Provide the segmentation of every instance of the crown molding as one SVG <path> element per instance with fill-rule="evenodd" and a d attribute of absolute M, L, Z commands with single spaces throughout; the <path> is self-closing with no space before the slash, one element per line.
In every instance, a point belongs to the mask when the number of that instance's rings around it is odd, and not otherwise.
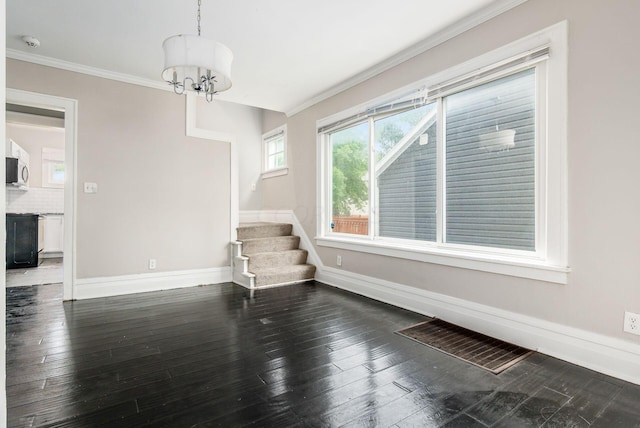
<path fill-rule="evenodd" d="M 28 62 L 36 64 L 65 70 L 121 82 L 165 91 L 169 92 L 173 92 L 173 88 L 163 81 L 150 79 L 89 66 L 45 56 L 30 53 L 13 49 L 6 49 L 6 57 L 12 59 Z M 228 99 L 223 95 L 216 95 L 217 100 L 229 102 L 235 102 Z"/>
<path fill-rule="evenodd" d="M 498 0 L 429 37 L 368 69 L 295 106 L 283 110 L 288 118 L 318 103 L 355 86 L 443 43 L 527 1 L 528 0 Z M 45 56 L 29 53 L 14 49 L 6 49 L 6 57 L 12 59 L 23 61 L 117 81 L 167 91 L 172 91 L 171 87 L 163 82 L 89 66 Z"/>
<path fill-rule="evenodd" d="M 288 118 L 320 102 L 355 86 L 400 64 L 441 44 L 489 20 L 527 1 L 528 0 L 499 0 L 451 25 L 418 43 L 385 60 L 370 68 L 315 96 L 304 102 L 284 111 Z"/>
<path fill-rule="evenodd" d="M 25 52 L 13 49 L 6 49 L 6 58 L 18 60 L 84 74 L 131 84 L 157 89 L 168 91 L 172 91 L 171 87 L 163 82 L 139 77 L 128 74 L 116 72 L 95 67 L 88 66 L 45 56 Z"/>

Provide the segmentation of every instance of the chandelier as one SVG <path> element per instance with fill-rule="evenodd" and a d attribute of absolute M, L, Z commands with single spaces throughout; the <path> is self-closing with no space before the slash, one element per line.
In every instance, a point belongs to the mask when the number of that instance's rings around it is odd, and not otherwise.
<path fill-rule="evenodd" d="M 172 85 L 175 93 L 181 95 L 187 90 L 204 94 L 207 101 L 211 103 L 214 94 L 227 90 L 232 86 L 230 75 L 231 63 L 234 55 L 228 47 L 218 42 L 201 37 L 201 28 L 200 24 L 201 16 L 201 0 L 198 0 L 197 19 L 197 36 L 180 34 L 167 38 L 163 43 L 163 47 L 165 59 L 162 79 Z"/>

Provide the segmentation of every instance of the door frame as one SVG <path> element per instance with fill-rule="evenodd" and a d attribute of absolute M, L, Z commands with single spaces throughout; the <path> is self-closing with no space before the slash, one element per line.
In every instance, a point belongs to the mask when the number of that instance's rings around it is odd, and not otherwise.
<path fill-rule="evenodd" d="M 65 127 L 65 173 L 66 177 L 64 188 L 64 246 L 63 269 L 64 274 L 63 285 L 63 300 L 73 300 L 74 290 L 76 279 L 76 228 L 77 200 L 77 179 L 76 175 L 77 161 L 77 126 L 78 100 L 14 89 L 6 88 L 6 102 L 8 103 L 53 110 L 64 111 L 65 115 L 64 123 Z"/>

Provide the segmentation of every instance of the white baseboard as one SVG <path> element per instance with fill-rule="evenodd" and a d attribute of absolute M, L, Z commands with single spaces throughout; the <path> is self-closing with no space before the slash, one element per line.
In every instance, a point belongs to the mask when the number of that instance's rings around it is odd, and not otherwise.
<path fill-rule="evenodd" d="M 317 281 L 419 313 L 439 318 L 457 325 L 512 343 L 618 378 L 640 385 L 640 345 L 613 338 L 472 302 L 334 268 L 321 267 L 316 275 Z"/>
<path fill-rule="evenodd" d="M 278 211 L 241 211 L 240 218 L 242 222 L 258 221 L 289 222 L 294 225 L 294 234 L 301 236 L 301 247 L 309 251 L 309 259 L 317 268 L 315 279 L 320 282 L 422 314 L 437 317 L 449 322 L 582 366 L 636 384 L 640 384 L 640 345 L 614 338 L 469 301 L 326 266 L 322 262 L 292 210 L 280 210 Z"/>
<path fill-rule="evenodd" d="M 38 255 L 39 259 L 59 258 L 61 258 L 65 255 L 64 254 L 63 252 L 40 252 Z"/>
<path fill-rule="evenodd" d="M 133 275 L 79 279 L 75 281 L 73 298 L 77 300 L 111 296 L 181 288 L 210 284 L 217 284 L 232 281 L 232 272 L 231 267 L 216 268 L 167 272 L 158 272 Z"/>

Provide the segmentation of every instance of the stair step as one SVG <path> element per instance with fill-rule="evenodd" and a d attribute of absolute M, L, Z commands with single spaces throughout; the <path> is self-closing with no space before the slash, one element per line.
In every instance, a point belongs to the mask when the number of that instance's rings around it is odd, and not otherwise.
<path fill-rule="evenodd" d="M 284 285 L 313 280 L 315 275 L 316 267 L 307 263 L 308 251 L 299 248 L 301 237 L 292 235 L 293 225 L 285 223 L 251 222 L 253 223 L 241 223 L 237 229 L 237 240 L 233 242 L 234 248 L 234 282 L 249 288 Z"/>
<path fill-rule="evenodd" d="M 242 255 L 251 255 L 259 253 L 276 252 L 298 249 L 300 240 L 300 237 L 296 236 L 273 236 L 275 237 L 246 239 L 242 240 Z"/>
<path fill-rule="evenodd" d="M 302 249 L 260 253 L 251 254 L 249 261 L 249 270 L 282 266 L 293 265 L 298 265 L 305 264 L 307 260 L 308 252 Z"/>
<path fill-rule="evenodd" d="M 301 265 L 281 266 L 277 267 L 256 269 L 252 272 L 255 276 L 255 283 L 256 287 L 271 285 L 280 285 L 313 280 L 316 268 L 315 265 L 303 264 Z"/>
<path fill-rule="evenodd" d="M 237 239 L 241 240 L 279 236 L 287 236 L 292 234 L 292 225 L 284 223 L 254 222 L 252 223 L 241 223 L 237 229 Z"/>

